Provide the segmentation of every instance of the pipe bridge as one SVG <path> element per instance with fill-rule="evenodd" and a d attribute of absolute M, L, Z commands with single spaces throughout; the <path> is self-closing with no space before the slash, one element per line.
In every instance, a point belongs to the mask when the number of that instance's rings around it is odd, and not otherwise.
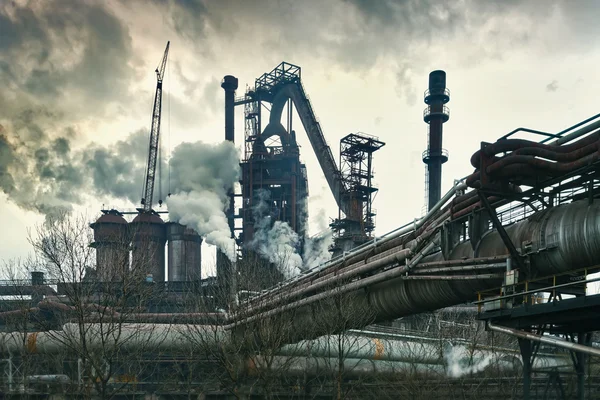
<path fill-rule="evenodd" d="M 600 193 L 598 182 L 600 145 L 600 114 L 555 134 L 537 132 L 546 138 L 539 142 L 513 138 L 519 131 L 533 132 L 521 127 L 493 144 L 484 143 L 471 159 L 476 172 L 459 181 L 426 215 L 297 277 L 250 298 L 237 307 L 225 328 L 234 331 L 252 329 L 259 320 L 281 324 L 283 320 L 290 342 L 397 318 L 476 300 L 479 291 L 502 286 L 508 271 L 521 281 L 561 274 L 565 279 L 598 271 L 600 263 L 600 203 L 596 199 Z M 283 98 L 304 96 L 301 85 L 288 85 L 280 92 Z M 317 132 L 314 147 L 322 149 L 322 133 L 316 120 L 312 126 L 307 127 Z M 299 101 L 301 113 L 309 115 L 312 111 L 308 103 Z M 344 326 L 333 326 L 330 321 L 344 313 Z M 334 174 L 329 174 L 330 185 L 337 185 Z M 274 119 L 270 124 L 274 132 L 278 128 Z M 585 293 L 584 282 L 576 293 Z M 326 160 L 322 166 L 330 167 Z"/>

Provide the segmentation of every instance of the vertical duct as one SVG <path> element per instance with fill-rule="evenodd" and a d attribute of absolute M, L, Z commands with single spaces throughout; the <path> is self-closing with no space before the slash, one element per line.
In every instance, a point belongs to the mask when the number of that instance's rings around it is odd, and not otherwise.
<path fill-rule="evenodd" d="M 450 99 L 450 95 L 449 91 L 446 87 L 446 72 L 439 70 L 429 73 L 429 87 L 425 93 L 424 102 L 428 105 L 423 112 L 423 117 L 429 128 L 428 137 L 428 146 L 423 155 L 423 161 L 427 166 L 427 177 L 426 181 L 428 197 L 428 210 L 432 208 L 441 198 L 441 188 L 442 166 L 448 159 L 448 152 L 442 147 L 443 129 L 443 123 L 449 120 L 449 109 L 445 105 Z"/>
<path fill-rule="evenodd" d="M 225 140 L 235 142 L 234 128 L 235 120 L 235 92 L 238 87 L 238 78 L 227 74 L 223 79 L 221 85 L 225 92 Z M 231 262 L 221 251 L 217 251 L 217 277 L 224 294 L 228 298 L 231 291 L 233 275 L 232 270 L 233 266 Z M 235 212 L 234 201 L 234 193 L 232 189 L 228 194 L 229 200 L 229 205 L 226 213 L 231 234 L 231 238 L 234 238 L 234 230 L 235 226 L 234 217 Z"/>

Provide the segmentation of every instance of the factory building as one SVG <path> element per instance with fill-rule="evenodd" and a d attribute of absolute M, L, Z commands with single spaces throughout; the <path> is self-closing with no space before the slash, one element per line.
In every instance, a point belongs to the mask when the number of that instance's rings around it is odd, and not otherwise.
<path fill-rule="evenodd" d="M 339 215 L 331 225 L 335 235 L 335 244 L 330 250 L 336 256 L 371 239 L 375 226 L 375 212 L 371 204 L 378 189 L 373 185 L 373 153 L 386 144 L 376 137 L 360 133 L 350 133 L 341 140 L 339 162 L 334 158 L 301 80 L 301 67 L 283 62 L 272 70 L 257 78 L 241 97 L 235 97 L 240 82 L 233 75 L 225 75 L 221 85 L 224 91 L 225 141 L 235 142 L 235 128 L 236 107 L 243 107 L 244 129 L 243 141 L 244 151 L 241 166 L 240 193 L 228 192 L 229 205 L 225 212 L 231 233 L 238 246 L 238 259 L 235 267 L 221 251 L 217 251 L 217 275 L 225 292 L 231 292 L 234 278 L 243 286 L 248 282 L 248 269 L 252 267 L 263 283 L 258 286 L 266 287 L 285 278 L 260 250 L 269 230 L 277 223 L 287 225 L 299 238 L 293 251 L 303 257 L 304 241 L 308 232 L 308 181 L 306 165 L 302 162 L 296 133 L 293 124 L 296 115 L 300 120 L 339 209 Z M 127 233 L 131 248 L 131 270 L 147 276 L 156 282 L 196 280 L 200 275 L 201 237 L 177 224 L 165 223 L 146 203 L 128 227 Z M 99 252 L 99 271 L 110 270 L 102 256 Z M 168 243 L 168 272 L 165 276 L 165 243 Z M 101 273 L 102 279 L 111 279 Z"/>
<path fill-rule="evenodd" d="M 27 308 L 2 312 L 3 321 L 33 322 L 40 332 L 2 334 L 0 350 L 10 357 L 18 352 L 53 355 L 67 346 L 66 335 L 80 332 L 81 324 L 61 324 L 83 310 L 80 320 L 102 333 L 101 322 L 136 322 L 124 326 L 125 340 L 114 334 L 107 343 L 121 354 L 134 350 L 150 358 L 142 361 L 161 373 L 181 363 L 181 374 L 205 379 L 194 364 L 199 360 L 205 369 L 214 368 L 215 349 L 264 356 L 270 344 L 276 356 L 286 356 L 290 343 L 311 351 L 310 356 L 331 357 L 327 335 L 347 335 L 355 327 L 361 336 L 348 336 L 370 349 L 364 361 L 410 362 L 410 368 L 443 364 L 437 337 L 429 341 L 419 332 L 409 335 L 376 325 L 476 300 L 477 307 L 455 309 L 452 323 L 476 313 L 489 330 L 519 337 L 518 350 L 499 349 L 502 358 L 520 351 L 523 368 L 501 363 L 508 370 L 523 370 L 522 398 L 529 398 L 530 377 L 536 364 L 557 374 L 573 357 L 579 397 L 583 399 L 587 354 L 600 355 L 591 345 L 591 332 L 600 330 L 597 314 L 600 309 L 600 296 L 588 291 L 589 276 L 600 269 L 600 186 L 598 182 L 600 127 L 600 114 L 556 134 L 534 131 L 545 137 L 540 143 L 512 137 L 521 127 L 493 143 L 483 143 L 470 159 L 475 172 L 456 183 L 447 194 L 441 196 L 441 166 L 449 159 L 442 145 L 442 125 L 450 118 L 446 104 L 450 99 L 443 70 L 430 73 L 423 118 L 429 125 L 428 149 L 422 155 L 427 167 L 428 214 L 375 238 L 373 153 L 386 144 L 376 137 L 359 133 L 343 136 L 337 164 L 302 84 L 300 67 L 285 62 L 256 80 L 243 97 L 235 98 L 238 80 L 228 74 L 221 85 L 225 91 L 225 140 L 234 141 L 234 107 L 244 105 L 244 157 L 241 161 L 241 193 L 229 192 L 229 207 L 225 211 L 231 232 L 241 250 L 235 262 L 228 262 L 221 252 L 217 256 L 218 285 L 212 280 L 205 286 L 225 288 L 233 296 L 224 307 L 213 294 L 184 285 L 178 292 L 170 282 L 200 282 L 202 238 L 191 228 L 171 221 L 165 222 L 146 202 L 129 224 L 121 211 L 107 210 L 91 225 L 97 257 L 96 274 L 99 282 L 119 282 L 130 276 L 143 276 L 153 296 L 149 301 L 113 306 L 99 303 L 108 286 L 99 285 L 93 296 L 71 299 L 65 293 L 82 282 L 58 282 L 56 290 L 39 275 L 33 275 L 30 284 L 8 288 L 4 294 L 32 294 Z M 261 231 L 280 221 L 304 239 L 306 233 L 308 181 L 292 122 L 295 108 L 340 211 L 331 227 L 336 233 L 333 252 L 339 256 L 281 284 L 270 263 L 253 247 Z M 537 359 L 532 342 L 552 344 L 570 352 Z M 253 264 L 257 273 L 273 279 L 264 281 L 267 290 L 250 291 L 247 266 Z M 308 357 L 292 363 L 303 377 L 310 372 Z M 189 355 L 200 343 L 208 344 L 210 357 Z M 88 338 L 93 351 L 107 344 L 98 333 Z M 258 364 L 253 361 L 243 364 L 243 378 L 248 377 Z M 159 377 L 140 373 L 140 379 L 154 385 Z M 265 103 L 271 106 L 267 124 L 261 111 Z M 385 333 L 397 343 L 384 346 Z M 78 383 L 87 379 L 73 369 Z M 281 380 L 288 382 L 293 373 L 288 371 Z M 570 336 L 570 340 L 559 340 L 552 335 Z M 420 321 L 402 320 L 405 327 Z M 55 332 L 45 323 L 53 319 Z"/>

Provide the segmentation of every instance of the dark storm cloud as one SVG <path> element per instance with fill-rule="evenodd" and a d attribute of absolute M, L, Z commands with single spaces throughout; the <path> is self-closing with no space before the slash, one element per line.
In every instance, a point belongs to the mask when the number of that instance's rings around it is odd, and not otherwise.
<path fill-rule="evenodd" d="M 163 9 L 167 22 L 176 33 L 185 38 L 193 42 L 204 38 L 206 25 L 210 21 L 210 17 L 207 12 L 207 8 L 204 2 L 200 0 L 152 0 L 156 5 Z"/>
<path fill-rule="evenodd" d="M 9 196 L 9 199 L 22 208 L 46 214 L 71 209 L 73 204 L 82 204 L 91 197 L 128 199 L 133 203 L 139 203 L 144 175 L 148 142 L 148 131 L 140 130 L 109 146 L 91 145 L 84 148 L 72 149 L 69 137 L 73 135 L 73 131 L 67 131 L 64 136 L 53 139 L 49 138 L 41 127 L 29 120 L 30 112 L 21 117 L 12 140 L 0 131 L 0 190 Z M 39 140 L 20 140 L 35 137 Z"/>
<path fill-rule="evenodd" d="M 44 128 L 45 124 L 51 126 L 58 117 L 50 111 L 42 109 L 33 110 L 27 109 L 11 118 L 9 127 L 2 130 L 8 134 L 0 133 L 0 190 L 8 195 L 10 199 L 22 208 L 40 212 L 46 214 L 54 211 L 70 209 L 70 203 L 80 203 L 82 199 L 82 193 L 81 189 L 85 184 L 84 173 L 76 156 L 70 150 L 69 132 L 55 138 L 51 138 Z"/>
<path fill-rule="evenodd" d="M 86 169 L 89 173 L 94 190 L 99 194 L 122 199 L 127 199 L 136 205 L 141 199 L 142 186 L 144 179 L 148 147 L 148 131 L 144 129 L 133 133 L 126 138 L 107 147 L 96 146 L 88 149 L 84 152 L 82 158 Z"/>
<path fill-rule="evenodd" d="M 126 24 L 102 1 L 53 0 L 41 2 L 0 2 L 0 82 L 7 82 L 0 99 L 0 190 L 21 208 L 47 214 L 70 209 L 74 204 L 82 204 L 92 198 L 99 200 L 111 198 L 127 199 L 138 205 L 145 173 L 148 143 L 148 129 L 140 130 L 111 145 L 90 144 L 82 149 L 82 143 L 91 140 L 101 142 L 102 138 L 92 136 L 95 132 L 81 132 L 80 122 L 92 127 L 89 121 L 102 121 L 110 110 L 125 110 L 127 116 L 132 103 L 139 102 L 140 93 L 130 93 L 130 86 L 137 78 L 136 61 Z M 156 1 L 169 8 L 174 26 L 199 34 L 202 28 L 195 27 L 204 11 L 202 3 L 188 2 Z M 173 96 L 172 101 L 184 126 L 194 113 L 196 105 Z M 192 94 L 199 85 L 188 78 L 187 85 Z M 214 91 L 205 88 L 197 91 L 199 97 L 208 90 L 212 96 Z M 176 67 L 176 71 L 182 78 L 181 68 Z M 159 196 L 157 183 L 155 199 Z M 212 81 L 207 88 L 215 86 Z"/>
<path fill-rule="evenodd" d="M 434 0 L 384 0 L 380 1 L 358 0 L 344 0 L 347 4 L 352 5 L 364 15 L 368 23 L 373 27 L 379 25 L 380 29 L 396 29 L 410 34 L 410 37 L 419 38 L 423 40 L 430 40 L 434 34 L 442 32 L 452 32 L 464 21 L 466 8 L 459 2 L 442 2 Z"/>
<path fill-rule="evenodd" d="M 138 143 L 138 136 L 133 135 L 116 147 L 111 148 L 94 145 L 86 149 L 77 148 L 77 144 L 89 139 L 89 133 L 80 131 L 78 124 L 83 120 L 104 118 L 109 107 L 128 103 L 134 99 L 128 88 L 136 73 L 132 65 L 131 39 L 124 24 L 102 1 L 62 1 L 22 2 L 0 2 L 0 82 L 7 82 L 0 96 L 0 189 L 20 207 L 46 214 L 69 209 L 75 204 L 82 204 L 86 196 L 111 195 L 132 199 L 138 197 L 124 189 L 125 179 L 139 179 L 138 169 L 144 170 L 144 157 L 137 158 L 147 145 Z"/>
<path fill-rule="evenodd" d="M 105 104 L 115 98 L 128 99 L 128 85 L 135 73 L 128 62 L 131 54 L 131 40 L 122 22 L 100 2 L 71 1 L 28 2 L 27 6 L 20 6 L 13 2 L 7 2 L 0 6 L 0 81 L 10 81 L 18 91 L 21 102 L 32 100 L 22 98 L 27 95 L 34 96 L 36 100 L 57 102 L 62 101 L 81 100 L 80 106 L 100 112 Z"/>
<path fill-rule="evenodd" d="M 203 92 L 203 98 L 205 102 L 213 112 L 217 110 L 222 104 L 220 96 L 221 92 L 221 84 L 220 80 L 215 77 L 209 83 L 205 85 Z"/>
<path fill-rule="evenodd" d="M 13 191 L 15 185 L 13 176 L 10 172 L 9 167 L 14 163 L 15 159 L 14 151 L 13 146 L 9 143 L 7 138 L 2 132 L 2 127 L 0 124 L 0 188 L 4 191 L 9 193 Z"/>
<path fill-rule="evenodd" d="M 465 0 L 458 2 L 442 2 L 435 0 L 338 0 L 327 2 L 314 1 L 302 2 L 291 0 L 265 0 L 257 3 L 226 0 L 216 2 L 202 1 L 156 1 L 174 21 L 176 11 L 186 10 L 185 15 L 195 16 L 179 24 L 178 34 L 205 44 L 216 40 L 220 45 L 217 51 L 237 51 L 243 54 L 253 51 L 263 59 L 291 58 L 301 64 L 303 59 L 316 59 L 344 70 L 361 73 L 381 62 L 396 76 L 396 93 L 409 104 L 415 104 L 417 94 L 413 79 L 426 73 L 431 59 L 427 54 L 457 38 L 465 40 L 453 44 L 466 47 L 470 56 L 461 62 L 472 65 L 490 58 L 501 58 L 513 48 L 529 45 L 536 27 L 546 20 L 559 6 L 566 7 L 566 2 L 562 0 L 534 1 L 512 0 Z M 251 37 L 255 45 L 246 44 L 244 36 Z M 521 18 L 514 24 L 516 17 Z"/>
<path fill-rule="evenodd" d="M 600 16 L 600 6 L 593 0 L 572 1 L 567 0 L 470 0 L 443 2 L 436 0 L 345 0 L 300 2 L 293 0 L 266 0 L 259 2 L 246 2 L 230 0 L 176 2 L 167 2 L 170 17 L 175 21 L 174 11 L 186 10 L 185 14 L 194 17 L 182 22 L 178 31 L 182 36 L 203 44 L 216 40 L 221 45 L 215 51 L 236 51 L 243 55 L 253 51 L 263 60 L 286 58 L 301 65 L 304 59 L 317 59 L 326 64 L 359 74 L 380 63 L 395 75 L 397 95 L 412 106 L 419 95 L 413 79 L 424 76 L 431 68 L 446 68 L 447 65 L 431 65 L 437 51 L 447 46 L 458 47 L 455 53 L 464 55 L 453 61 L 456 65 L 471 67 L 490 59 L 500 60 L 513 51 L 524 48 L 549 53 L 579 51 L 600 31 L 600 24 L 594 23 Z M 558 39 L 548 39 L 548 32 L 560 29 L 566 33 Z M 555 16 L 565 24 L 551 29 L 547 23 Z M 243 36 L 252 37 L 253 45 L 243 41 Z"/>

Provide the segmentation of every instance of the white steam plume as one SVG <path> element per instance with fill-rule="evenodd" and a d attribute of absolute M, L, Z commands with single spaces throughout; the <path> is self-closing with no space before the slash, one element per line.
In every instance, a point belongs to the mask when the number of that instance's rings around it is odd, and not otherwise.
<path fill-rule="evenodd" d="M 478 354 L 470 355 L 468 349 L 464 346 L 453 346 L 451 345 L 445 348 L 444 355 L 448 369 L 447 370 L 448 375 L 452 377 L 460 377 L 468 374 L 481 372 L 490 365 L 493 359 L 493 354 Z"/>
<path fill-rule="evenodd" d="M 333 232 L 329 228 L 327 222 L 328 220 L 325 209 L 320 208 L 311 220 L 311 225 L 316 226 L 319 231 L 319 233 L 311 237 L 306 237 L 304 245 L 304 251 L 303 256 L 305 265 L 309 270 L 316 267 L 331 259 L 331 253 L 328 248 L 333 244 Z M 313 198 L 314 201 L 318 196 Z"/>
<path fill-rule="evenodd" d="M 255 230 L 254 237 L 249 246 L 257 251 L 257 253 L 275 265 L 286 279 L 293 277 L 301 273 L 303 269 L 303 261 L 297 250 L 300 240 L 297 234 L 286 222 L 276 221 L 272 224 L 272 219 L 268 202 L 270 195 L 269 191 L 265 190 L 261 190 L 257 192 L 258 202 L 254 207 Z"/>
<path fill-rule="evenodd" d="M 235 254 L 234 241 L 231 237 L 226 215 L 224 210 L 228 207 L 229 201 L 227 193 L 239 179 L 239 153 L 231 142 L 224 142 L 214 145 L 197 142 L 195 143 L 183 143 L 176 147 L 170 160 L 172 179 L 171 189 L 173 193 L 167 200 L 170 219 L 193 228 L 205 239 L 206 243 L 215 245 L 228 256 L 230 260 L 234 260 Z"/>
<path fill-rule="evenodd" d="M 333 244 L 333 237 L 331 229 L 327 229 L 314 236 L 305 239 L 304 248 L 304 264 L 307 269 L 312 269 L 322 264 L 331 259 L 331 253 L 328 248 Z"/>

